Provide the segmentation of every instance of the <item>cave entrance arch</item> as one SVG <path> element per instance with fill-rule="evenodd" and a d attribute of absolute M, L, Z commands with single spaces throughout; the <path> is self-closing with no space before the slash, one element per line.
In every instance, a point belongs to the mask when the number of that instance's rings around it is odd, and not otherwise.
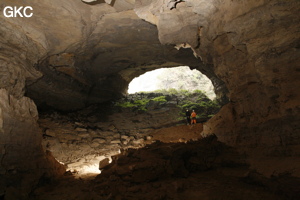
<path fill-rule="evenodd" d="M 214 87 L 210 79 L 203 74 L 199 71 L 195 69 L 191 70 L 188 66 L 177 66 L 179 67 L 167 68 L 162 68 L 153 70 L 145 73 L 135 78 L 129 83 L 128 88 L 128 94 L 131 94 L 141 92 L 153 92 L 157 91 L 173 89 L 178 90 L 188 90 L 186 91 L 201 90 L 212 100 L 216 98 L 216 95 L 214 91 Z"/>
<path fill-rule="evenodd" d="M 221 104 L 216 98 L 215 89 L 211 79 L 196 69 L 192 69 L 188 66 L 179 66 L 175 67 L 154 69 L 132 79 L 128 86 L 128 93 L 126 97 L 116 104 L 124 109 L 131 109 L 131 111 L 141 111 L 149 112 L 151 116 L 155 116 L 157 111 L 152 110 L 159 110 L 163 107 L 177 117 L 170 118 L 164 117 L 158 121 L 166 126 L 172 124 L 179 125 L 186 121 L 187 112 L 192 112 L 194 109 L 197 113 L 197 122 L 204 122 L 208 120 L 220 110 Z M 173 122 L 169 124 L 168 120 Z"/>
<path fill-rule="evenodd" d="M 40 120 L 41 127 L 45 130 L 44 139 L 43 143 L 46 149 L 52 152 L 54 157 L 65 164 L 70 171 L 76 173 L 81 177 L 94 175 L 100 173 L 99 164 L 103 167 L 111 161 L 111 156 L 120 153 L 120 149 L 133 148 L 139 148 L 157 139 L 153 133 L 154 131 L 158 130 L 157 135 L 167 135 L 163 133 L 168 132 L 174 138 L 158 138 L 164 142 L 173 141 L 180 142 L 179 139 L 186 141 L 192 138 L 187 138 L 186 129 L 190 130 L 187 126 L 177 118 L 184 116 L 179 114 L 176 102 L 170 100 L 161 108 L 155 109 L 156 103 L 150 103 L 148 108 L 149 112 L 139 112 L 142 110 L 131 110 L 128 107 L 123 110 L 115 107 L 109 110 L 109 115 L 106 120 L 102 120 L 103 105 L 99 107 L 93 106 L 84 110 L 64 115 L 59 113 L 47 114 Z M 207 87 L 212 93 L 214 88 L 210 80 L 196 69 L 192 70 L 186 66 L 181 67 L 163 68 L 150 71 L 143 74 L 155 74 L 161 77 L 162 82 L 167 84 L 168 80 L 164 79 L 166 76 L 170 81 L 180 83 L 177 89 L 190 90 L 184 86 L 187 79 L 190 81 L 190 88 L 201 90 L 195 82 L 209 82 Z M 191 136 L 200 135 L 200 129 L 191 130 Z M 146 78 L 145 82 L 152 82 L 155 78 Z M 175 88 L 176 85 L 170 85 L 164 89 Z M 178 124 L 182 126 L 180 134 L 178 131 Z M 197 99 L 197 94 L 192 98 Z M 194 130 L 199 131 L 196 135 Z M 129 86 L 129 93 L 132 91 Z M 166 112 L 170 114 L 166 117 Z M 175 129 L 177 134 L 173 133 Z M 184 134 L 185 139 L 182 139 Z"/>

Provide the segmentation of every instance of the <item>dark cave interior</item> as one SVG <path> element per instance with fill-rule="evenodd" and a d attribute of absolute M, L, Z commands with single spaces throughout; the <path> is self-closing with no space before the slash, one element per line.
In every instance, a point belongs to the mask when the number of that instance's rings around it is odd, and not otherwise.
<path fill-rule="evenodd" d="M 178 4 L 172 10 L 168 5 L 170 1 L 128 0 L 103 1 L 73 0 L 60 1 L 2 0 L 0 4 L 1 13 L 0 42 L 0 199 L 8 200 L 23 199 L 224 199 L 298 199 L 300 195 L 299 183 L 300 171 L 300 114 L 299 74 L 300 42 L 300 0 L 251 0 L 247 1 L 233 0 L 187 0 Z M 148 71 L 186 65 L 193 69 L 197 69 L 211 80 L 218 100 L 223 105 L 219 112 L 208 120 L 190 129 L 187 125 L 176 125 L 171 104 L 165 104 L 158 108 L 152 103 L 148 113 L 133 112 L 129 109 L 112 113 L 106 103 L 124 97 L 132 79 Z M 77 159 L 80 164 L 95 159 L 94 168 L 99 168 L 99 161 L 108 162 L 100 176 L 85 179 L 66 169 L 64 165 L 58 162 L 59 158 L 70 162 Z M 4 12 L 6 6 L 18 7 L 31 6 L 33 15 L 29 17 L 5 17 Z M 130 147 L 123 149 L 123 145 Z"/>

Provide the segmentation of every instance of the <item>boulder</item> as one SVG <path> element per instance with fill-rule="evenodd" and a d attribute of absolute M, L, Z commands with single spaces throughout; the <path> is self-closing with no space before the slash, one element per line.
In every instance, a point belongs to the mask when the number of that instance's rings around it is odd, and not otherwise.
<path fill-rule="evenodd" d="M 107 142 L 105 139 L 101 138 L 95 138 L 91 141 L 94 143 L 103 144 Z"/>
<path fill-rule="evenodd" d="M 110 164 L 110 159 L 108 158 L 106 158 L 102 160 L 99 162 L 99 169 L 102 170 Z"/>
<path fill-rule="evenodd" d="M 46 136 L 55 137 L 56 135 L 55 131 L 51 129 L 47 129 L 45 132 L 45 134 Z"/>

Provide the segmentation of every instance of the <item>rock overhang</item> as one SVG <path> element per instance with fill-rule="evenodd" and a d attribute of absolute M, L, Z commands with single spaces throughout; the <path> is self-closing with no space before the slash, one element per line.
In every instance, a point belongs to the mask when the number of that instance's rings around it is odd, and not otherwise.
<path fill-rule="evenodd" d="M 192 34 L 193 46 L 197 45 L 197 35 L 193 32 L 195 25 L 186 25 L 183 40 L 172 40 L 173 34 L 166 40 L 166 35 L 162 34 L 165 39 L 162 46 L 162 40 L 156 24 L 152 24 L 139 17 L 143 15 L 140 6 L 151 3 L 144 1 L 120 1 L 111 2 L 95 1 L 88 4 L 78 1 L 67 1 L 63 2 L 53 1 L 48 4 L 44 2 L 29 2 L 34 9 L 34 16 L 26 19 L 17 18 L 11 19 L 4 18 L 4 21 L 14 25 L 8 31 L 13 33 L 12 37 L 18 33 L 35 45 L 35 49 L 21 49 L 26 55 L 25 61 L 30 61 L 31 65 L 35 65 L 35 72 L 43 74 L 30 81 L 26 79 L 26 95 L 34 99 L 38 106 L 47 105 L 62 110 L 75 110 L 83 107 L 91 103 L 98 103 L 120 97 L 126 93 L 128 83 L 135 77 L 147 71 L 163 67 L 173 67 L 184 65 L 201 70 L 205 68 L 206 75 L 218 85 L 223 84 L 214 74 L 210 68 L 204 65 L 199 57 L 195 57 L 192 50 L 182 48 L 178 51 L 174 47 L 176 42 L 181 43 Z M 161 28 L 160 32 L 165 32 L 164 25 L 160 24 Z M 16 0 L 9 4 L 21 5 Z M 164 5 L 165 11 L 170 9 Z M 35 59 L 30 60 L 30 56 Z"/>
<path fill-rule="evenodd" d="M 279 158 L 288 156 L 294 164 L 299 157 L 299 78 L 299 64 L 300 52 L 299 45 L 300 5 L 298 0 L 285 1 L 279 0 L 254 0 L 250 1 L 230 0 L 201 1 L 191 0 L 178 4 L 175 10 L 160 5 L 168 1 L 152 1 L 148 0 L 132 1 L 115 1 L 118 8 L 102 2 L 90 5 L 74 0 L 31 1 L 3 0 L 0 6 L 2 10 L 5 5 L 23 6 L 24 1 L 33 7 L 34 16 L 30 18 L 5 18 L 1 15 L 0 37 L 1 83 L 0 120 L 4 125 L 0 126 L 1 152 L 1 175 L 6 173 L 8 187 L 10 187 L 11 175 L 19 177 L 22 171 L 30 180 L 38 180 L 45 171 L 59 172 L 55 167 L 55 162 L 46 162 L 41 145 L 41 133 L 36 122 L 37 112 L 33 102 L 24 96 L 26 83 L 26 94 L 39 105 L 44 102 L 58 109 L 78 109 L 88 104 L 118 97 L 126 90 L 126 84 L 133 77 L 149 70 L 161 67 L 171 67 L 181 63 L 196 68 L 208 76 L 221 94 L 228 88 L 230 100 L 210 121 L 205 124 L 203 134 L 216 134 L 219 140 L 237 148 L 241 152 L 252 156 L 251 166 L 265 174 L 276 172 L 290 172 L 299 176 L 299 170 L 287 165 L 283 165 Z M 264 171 L 266 157 L 276 160 L 275 164 Z M 143 26 L 141 30 L 148 38 L 137 35 L 139 26 Z M 124 6 L 128 2 L 136 5 L 134 9 Z M 103 62 L 109 71 L 102 70 Z M 112 34 L 116 30 L 124 34 Z M 131 44 L 134 48 L 126 47 L 127 43 Z M 168 30 L 169 24 L 175 25 Z M 4 190 L 0 190 L 1 198 Z M 119 18 L 123 23 L 117 23 Z"/>
<path fill-rule="evenodd" d="M 247 105 L 248 97 L 254 94 L 265 100 L 266 105 L 271 103 L 272 96 L 283 94 L 282 99 L 295 95 L 293 91 L 287 90 L 283 91 L 282 86 L 286 87 L 293 82 L 297 82 L 295 78 L 287 84 L 277 84 L 287 79 L 284 75 L 286 70 L 278 67 L 288 61 L 293 64 L 299 52 L 299 42 L 296 22 L 299 18 L 294 14 L 299 10 L 296 1 L 289 2 L 255 1 L 242 2 L 238 1 L 197 1 L 191 0 L 177 4 L 175 9 L 168 8 L 167 1 L 149 1 L 145 0 L 131 1 L 114 1 L 113 5 L 105 1 L 98 1 L 91 5 L 78 1 L 62 1 L 54 0 L 50 4 L 33 2 L 36 18 L 24 19 L 4 19 L 2 30 L 11 33 L 2 38 L 2 44 L 8 44 L 5 51 L 23 52 L 20 57 L 10 57 L 16 60 L 15 65 L 26 66 L 22 69 L 34 76 L 19 77 L 19 82 L 26 81 L 27 85 L 27 95 L 34 99 L 38 104 L 45 103 L 56 108 L 68 110 L 81 108 L 90 103 L 96 103 L 119 97 L 126 92 L 126 88 L 131 79 L 149 70 L 164 67 L 171 67 L 181 65 L 188 65 L 192 68 L 196 68 L 208 76 L 212 81 L 215 87 L 217 95 L 225 97 L 227 92 L 226 85 L 229 90 L 229 96 L 232 102 L 240 102 L 234 108 L 239 109 L 237 113 L 250 112 L 255 107 L 259 107 L 259 103 Z M 24 84 L 14 84 L 12 80 L 10 85 L 14 85 L 14 94 L 22 95 Z M 264 108 L 262 112 L 268 116 L 268 109 Z M 259 93 L 256 88 L 263 88 L 263 92 Z M 298 71 L 290 64 L 290 70 Z M 9 2 L 21 5 L 16 0 Z M 128 3 L 135 6 L 120 6 Z M 17 39 L 22 39 L 23 43 L 19 44 Z M 53 63 L 54 58 L 62 60 Z M 57 13 L 54 17 L 50 11 Z M 281 110 L 289 105 L 285 104 Z M 257 31 L 256 27 L 262 28 Z"/>

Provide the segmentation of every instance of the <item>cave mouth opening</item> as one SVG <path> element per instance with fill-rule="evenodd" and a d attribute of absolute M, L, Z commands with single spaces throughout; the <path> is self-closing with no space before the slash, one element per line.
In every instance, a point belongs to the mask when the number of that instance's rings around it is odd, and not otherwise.
<path fill-rule="evenodd" d="M 206 77 L 206 76 L 196 69 L 191 70 L 188 66 L 177 66 L 179 67 L 167 68 L 162 68 L 150 71 L 143 74 L 138 77 L 134 78 L 129 84 L 128 89 L 128 94 L 131 94 L 145 92 L 160 92 L 164 90 L 168 90 L 172 89 L 179 90 L 184 90 L 192 92 L 196 90 L 202 90 L 206 96 L 212 100 L 216 98 L 216 95 L 214 91 L 214 87 L 210 79 Z"/>
<path fill-rule="evenodd" d="M 44 131 L 44 135 L 43 145 L 45 149 L 51 151 L 54 157 L 66 166 L 66 170 L 81 178 L 94 176 L 101 173 L 101 168 L 107 166 L 111 161 L 113 156 L 119 154 L 122 149 L 137 148 L 141 148 L 155 141 L 161 141 L 167 143 L 187 142 L 192 139 L 197 139 L 201 132 L 202 128 L 201 122 L 206 121 L 212 113 L 211 109 L 214 105 L 210 102 L 216 102 L 215 98 L 214 87 L 209 79 L 196 69 L 192 70 L 187 66 L 182 66 L 171 68 L 162 68 L 148 72 L 134 79 L 129 85 L 128 96 L 121 100 L 116 104 L 111 103 L 92 105 L 82 110 L 71 112 L 64 112 L 54 111 L 51 113 L 44 112 L 40 117 L 40 126 Z M 199 112 L 197 125 L 191 130 L 185 123 L 185 109 L 184 105 Z M 167 91 L 174 90 L 182 91 L 173 95 L 161 93 L 163 90 Z M 140 96 L 142 90 L 146 95 Z M 135 96 L 131 100 L 129 95 Z M 213 111 L 214 115 L 219 109 Z M 140 98 L 146 98 L 146 100 Z"/>

